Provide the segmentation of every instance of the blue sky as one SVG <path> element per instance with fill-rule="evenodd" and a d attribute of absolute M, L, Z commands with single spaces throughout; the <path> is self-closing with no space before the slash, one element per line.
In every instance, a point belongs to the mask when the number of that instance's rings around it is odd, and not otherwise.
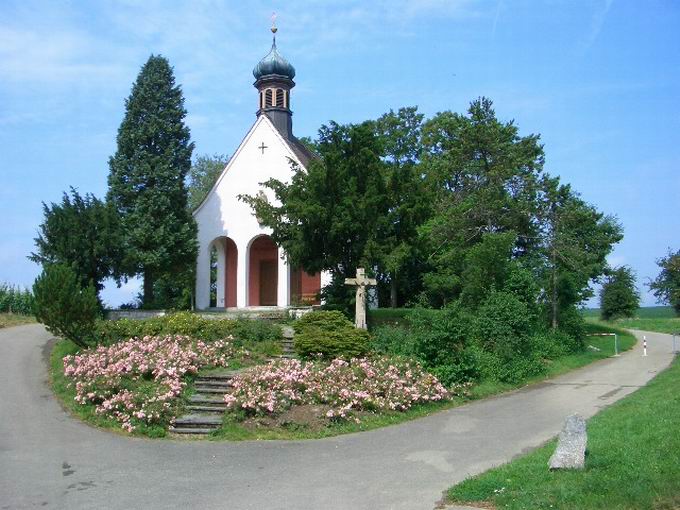
<path fill-rule="evenodd" d="M 166 1 L 2 1 L 0 10 L 0 281 L 30 286 L 40 268 L 26 259 L 42 217 L 41 201 L 58 201 L 69 185 L 102 197 L 105 193 L 109 156 L 115 152 L 115 136 L 124 112 L 124 102 L 141 66 L 152 52 L 168 57 L 185 94 L 188 119 L 197 154 L 231 154 L 254 120 L 257 103 L 251 68 L 269 51 L 271 12 L 278 12 L 278 48 L 298 70 L 291 100 L 297 136 L 313 136 L 326 121 L 358 122 L 403 106 L 416 105 L 428 116 L 442 110 L 464 111 L 471 100 L 483 94 L 493 99 L 499 119 L 514 119 L 523 134 L 540 133 L 546 150 L 546 170 L 573 184 L 586 200 L 608 214 L 616 214 L 625 227 L 625 237 L 610 258 L 610 263 L 632 265 L 641 283 L 658 272 L 654 261 L 670 248 L 680 249 L 678 202 L 680 187 L 680 3 L 672 0 L 543 0 L 458 0 L 178 2 Z M 108 285 L 103 298 L 112 306 L 131 299 L 137 285 L 132 282 L 120 289 Z M 655 303 L 642 284 L 644 305 Z"/>

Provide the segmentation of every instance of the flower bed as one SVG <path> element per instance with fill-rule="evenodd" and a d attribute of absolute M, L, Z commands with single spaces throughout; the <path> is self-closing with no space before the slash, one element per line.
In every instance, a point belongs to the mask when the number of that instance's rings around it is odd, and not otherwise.
<path fill-rule="evenodd" d="M 329 363 L 318 361 L 279 360 L 263 366 L 254 367 L 233 379 L 233 393 L 224 396 L 229 409 L 242 409 L 249 415 L 275 415 L 297 405 L 320 404 L 327 407 L 326 417 L 330 420 L 360 419 L 356 416 L 358 411 L 405 411 L 415 404 L 448 399 L 455 394 L 463 395 L 467 389 L 466 385 L 457 386 L 448 390 L 432 375 L 426 372 L 416 362 L 386 357 L 345 360 L 336 359 Z"/>
<path fill-rule="evenodd" d="M 86 350 L 80 354 L 64 357 L 64 373 L 75 385 L 76 395 L 74 400 L 84 405 L 90 403 L 95 406 L 95 412 L 111 417 L 118 421 L 125 430 L 131 432 L 140 425 L 167 425 L 174 419 L 177 400 L 186 384 L 182 376 L 196 373 L 199 368 L 207 366 L 226 367 L 237 353 L 231 338 L 206 342 L 179 335 L 149 336 L 130 339 L 107 347 L 103 346 Z"/>

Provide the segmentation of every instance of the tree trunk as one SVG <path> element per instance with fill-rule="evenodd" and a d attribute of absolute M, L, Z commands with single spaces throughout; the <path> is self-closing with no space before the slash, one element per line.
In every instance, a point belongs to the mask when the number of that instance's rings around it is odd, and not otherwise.
<path fill-rule="evenodd" d="M 144 271 L 143 282 L 143 305 L 148 305 L 153 303 L 154 298 L 154 294 L 153 290 L 154 282 L 151 270 L 147 269 Z"/>
<path fill-rule="evenodd" d="M 398 303 L 397 286 L 396 278 L 393 276 L 390 283 L 390 304 L 391 308 L 396 308 L 398 307 Z"/>
<path fill-rule="evenodd" d="M 556 330 L 558 326 L 558 305 L 557 300 L 558 296 L 557 289 L 557 279 L 556 256 L 556 250 L 553 245 L 552 254 L 552 275 L 551 279 L 552 287 L 552 329 Z"/>

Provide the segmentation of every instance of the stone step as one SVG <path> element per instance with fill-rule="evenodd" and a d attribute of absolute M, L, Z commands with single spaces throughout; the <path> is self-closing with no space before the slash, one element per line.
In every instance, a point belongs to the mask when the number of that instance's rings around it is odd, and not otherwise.
<path fill-rule="evenodd" d="M 197 428 L 189 429 L 170 427 L 169 429 L 170 433 L 188 435 L 186 434 L 203 435 L 207 435 L 211 433 L 217 429 L 211 428 Z"/>
<path fill-rule="evenodd" d="M 178 429 L 183 428 L 183 429 L 192 428 L 219 428 L 222 423 L 222 417 L 214 414 L 204 414 L 192 413 L 180 417 L 175 420 L 174 428 Z"/>
<path fill-rule="evenodd" d="M 223 414 L 226 409 L 226 405 L 221 405 L 213 404 L 215 405 L 205 404 L 199 404 L 195 405 L 188 405 L 187 410 L 192 413 L 218 413 Z"/>
<path fill-rule="evenodd" d="M 282 335 L 284 339 L 292 339 L 294 336 L 294 330 L 291 326 L 287 326 L 283 325 L 281 329 L 282 329 Z"/>
<path fill-rule="evenodd" d="M 229 380 L 239 373 L 239 371 L 230 371 L 226 372 L 207 374 L 202 374 L 197 376 L 196 380 L 225 381 Z"/>
<path fill-rule="evenodd" d="M 234 384 L 230 381 L 195 381 L 195 387 L 218 388 L 231 388 Z"/>
<path fill-rule="evenodd" d="M 208 405 L 217 405 L 226 407 L 226 403 L 222 396 L 211 394 L 206 395 L 204 394 L 196 394 L 189 397 L 189 401 L 191 404 Z"/>
<path fill-rule="evenodd" d="M 198 385 L 194 388 L 197 394 L 214 394 L 223 395 L 232 391 L 234 389 L 231 387 L 226 387 L 198 386 Z"/>

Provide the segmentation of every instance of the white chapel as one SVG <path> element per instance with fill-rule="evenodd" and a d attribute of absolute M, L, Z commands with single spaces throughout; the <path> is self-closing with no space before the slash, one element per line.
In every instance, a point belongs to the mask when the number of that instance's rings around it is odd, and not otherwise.
<path fill-rule="evenodd" d="M 287 183 L 292 176 L 291 159 L 304 170 L 314 156 L 292 133 L 291 90 L 294 86 L 295 68 L 277 52 L 275 34 L 277 29 L 273 27 L 274 37 L 271 50 L 253 69 L 259 104 L 256 120 L 227 164 L 209 193 L 193 214 L 198 226 L 198 250 L 196 280 L 196 308 L 202 310 L 214 308 L 285 307 L 302 304 L 318 304 L 319 291 L 329 278 L 328 273 L 308 274 L 300 269 L 289 265 L 284 251 L 273 242 L 270 230 L 260 225 L 249 205 L 239 200 L 238 196 L 264 193 L 270 201 L 274 201 L 273 193 L 259 185 L 272 177 Z"/>

